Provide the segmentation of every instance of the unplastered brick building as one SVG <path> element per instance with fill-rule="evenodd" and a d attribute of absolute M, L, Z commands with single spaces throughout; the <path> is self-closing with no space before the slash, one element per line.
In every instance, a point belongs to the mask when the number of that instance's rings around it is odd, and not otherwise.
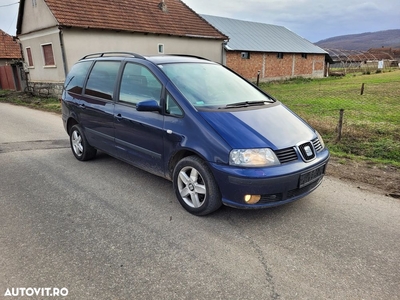
<path fill-rule="evenodd" d="M 224 34 L 228 36 L 229 40 L 224 47 L 224 63 L 229 67 L 246 78 L 253 80 L 259 75 L 260 80 L 273 80 L 300 77 L 320 78 L 325 76 L 329 60 L 329 56 L 327 52 L 303 38 L 286 28 L 281 26 L 260 23 L 207 15 L 202 15 L 203 18 Z"/>

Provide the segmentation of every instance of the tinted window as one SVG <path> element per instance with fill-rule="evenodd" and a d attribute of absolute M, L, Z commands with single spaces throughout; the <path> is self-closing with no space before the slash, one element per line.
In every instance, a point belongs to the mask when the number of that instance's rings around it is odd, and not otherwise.
<path fill-rule="evenodd" d="M 154 99 L 159 103 L 161 94 L 162 86 L 155 76 L 144 66 L 132 63 L 127 63 L 124 69 L 121 81 L 119 100 L 125 102 L 135 104 L 141 101 L 145 100 Z"/>
<path fill-rule="evenodd" d="M 69 92 L 80 94 L 82 93 L 84 81 L 86 77 L 88 70 L 92 63 L 92 62 L 88 61 L 86 62 L 81 62 L 74 65 L 66 78 L 64 88 Z"/>
<path fill-rule="evenodd" d="M 98 61 L 94 66 L 89 76 L 85 91 L 85 94 L 101 98 L 108 100 L 112 100 L 112 99 L 116 78 L 119 70 L 120 62 L 112 61 Z"/>

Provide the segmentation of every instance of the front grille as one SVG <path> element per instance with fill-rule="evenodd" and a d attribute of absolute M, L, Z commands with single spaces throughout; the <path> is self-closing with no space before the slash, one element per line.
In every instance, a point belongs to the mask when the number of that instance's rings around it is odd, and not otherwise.
<path fill-rule="evenodd" d="M 318 138 L 317 138 L 313 140 L 312 139 L 312 143 L 314 147 L 316 152 L 321 152 L 319 151 L 323 150 L 323 148 Z"/>
<path fill-rule="evenodd" d="M 317 187 L 321 182 L 322 178 L 305 186 L 301 188 L 297 188 L 293 190 L 288 191 L 286 195 L 285 195 L 281 193 L 271 194 L 267 194 L 261 195 L 261 198 L 258 204 L 266 204 L 271 203 L 278 202 L 290 199 L 303 195 L 303 194 L 311 191 Z"/>
<path fill-rule="evenodd" d="M 284 149 L 275 151 L 275 153 L 279 160 L 282 164 L 285 163 L 297 160 L 298 158 L 297 154 L 294 148 L 288 148 Z"/>
<path fill-rule="evenodd" d="M 308 143 L 301 144 L 298 148 L 302 157 L 306 163 L 307 162 L 313 160 L 315 157 L 315 153 L 314 153 L 312 144 L 310 142 L 306 142 Z"/>

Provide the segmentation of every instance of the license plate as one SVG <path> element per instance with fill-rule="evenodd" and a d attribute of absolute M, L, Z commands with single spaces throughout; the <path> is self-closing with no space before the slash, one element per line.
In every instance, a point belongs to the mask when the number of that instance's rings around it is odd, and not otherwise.
<path fill-rule="evenodd" d="M 324 165 L 320 167 L 312 170 L 306 173 L 302 174 L 301 175 L 299 181 L 299 188 L 301 188 L 315 181 L 316 181 L 322 177 L 325 171 L 325 165 Z"/>

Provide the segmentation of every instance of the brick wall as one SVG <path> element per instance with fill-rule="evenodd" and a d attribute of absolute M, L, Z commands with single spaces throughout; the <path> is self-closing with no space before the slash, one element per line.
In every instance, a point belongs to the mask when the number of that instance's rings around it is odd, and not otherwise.
<path fill-rule="evenodd" d="M 250 79 L 257 77 L 257 72 L 263 70 L 263 53 L 250 52 L 250 59 L 243 59 L 241 56 L 241 52 L 237 51 L 228 51 L 226 58 L 226 66 L 232 69 L 244 77 Z"/>
<path fill-rule="evenodd" d="M 278 58 L 278 53 L 264 53 L 250 52 L 250 59 L 245 59 L 241 57 L 241 52 L 237 51 L 228 51 L 226 58 L 226 65 L 244 77 L 251 80 L 256 80 L 258 71 L 260 71 L 260 80 L 271 80 L 295 77 L 303 76 L 304 77 L 324 77 L 325 57 L 323 54 L 308 54 L 304 58 L 301 54 L 283 53 L 283 58 Z"/>

